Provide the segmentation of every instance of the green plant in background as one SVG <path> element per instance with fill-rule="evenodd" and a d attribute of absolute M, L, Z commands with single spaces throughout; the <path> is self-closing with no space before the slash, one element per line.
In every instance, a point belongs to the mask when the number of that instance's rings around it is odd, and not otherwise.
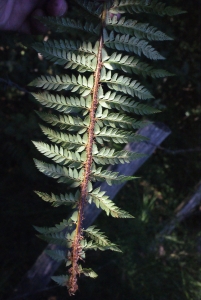
<path fill-rule="evenodd" d="M 143 189 L 143 199 L 139 198 L 135 196 L 135 208 L 133 208 L 136 217 L 134 226 L 130 221 L 126 226 L 125 221 L 123 225 L 125 229 L 120 233 L 121 223 L 117 229 L 118 234 L 116 234 L 117 242 L 121 242 L 124 255 L 121 260 L 110 258 L 111 263 L 113 263 L 119 271 L 118 275 L 123 277 L 122 285 L 118 288 L 124 290 L 125 295 L 123 299 L 132 299 L 132 295 L 136 295 L 134 299 L 140 300 L 159 299 L 187 299 L 196 300 L 200 299 L 201 292 L 200 287 L 200 256 L 195 247 L 196 234 L 192 234 L 192 230 L 183 224 L 178 226 L 176 230 L 170 235 L 163 235 L 156 239 L 156 233 L 160 232 L 161 226 L 159 219 L 161 216 L 160 209 L 166 209 L 162 206 L 163 201 L 159 204 L 162 199 L 160 192 L 146 182 L 141 182 Z M 125 197 L 129 194 L 128 199 L 131 204 L 134 197 L 131 192 L 132 188 L 128 186 L 123 196 Z M 188 237 L 191 233 L 191 238 Z"/>
<path fill-rule="evenodd" d="M 33 93 L 34 97 L 49 110 L 55 110 L 54 114 L 50 113 L 38 112 L 39 117 L 52 127 L 41 126 L 43 132 L 52 143 L 33 142 L 37 149 L 46 157 L 53 160 L 55 164 L 35 160 L 36 167 L 47 176 L 55 178 L 58 182 L 66 185 L 66 189 L 70 187 L 77 189 L 75 193 L 66 193 L 58 195 L 36 192 L 45 201 L 50 202 L 53 206 L 70 205 L 75 209 L 70 218 L 50 228 L 35 227 L 41 233 L 40 237 L 49 242 L 56 243 L 67 246 L 69 251 L 56 251 L 47 253 L 56 260 L 64 260 L 69 268 L 68 275 L 56 276 L 52 278 L 60 284 L 68 286 L 70 296 L 78 290 L 77 277 L 81 274 L 92 277 L 98 276 L 93 270 L 83 268 L 80 263 L 84 259 L 86 250 L 94 249 L 120 251 L 100 230 L 93 226 L 83 230 L 84 208 L 87 202 L 94 203 L 112 217 L 131 218 L 130 214 L 118 208 L 99 188 L 93 189 L 92 183 L 98 181 L 105 181 L 110 185 L 133 179 L 107 170 L 104 166 L 111 164 L 127 163 L 142 156 L 138 153 L 132 153 L 124 150 L 116 151 L 110 146 L 112 142 L 121 144 L 133 141 L 141 141 L 147 139 L 136 134 L 133 130 L 143 127 L 148 123 L 132 118 L 130 114 L 143 115 L 159 112 L 154 108 L 142 102 L 153 97 L 150 93 L 134 76 L 138 75 L 156 77 L 172 76 L 169 72 L 155 68 L 152 64 L 139 60 L 139 55 L 151 60 L 161 60 L 165 58 L 148 42 L 170 40 L 171 38 L 154 27 L 146 23 L 141 23 L 136 20 L 138 13 L 150 13 L 173 16 L 183 12 L 179 9 L 167 6 L 157 1 L 126 1 L 70 1 L 72 11 L 79 11 L 83 18 L 78 22 L 76 18 L 47 18 L 42 21 L 59 33 L 69 34 L 64 39 L 56 40 L 49 40 L 43 43 L 35 43 L 34 48 L 48 59 L 54 62 L 72 70 L 71 75 L 42 76 L 34 80 L 30 85 L 47 90 L 42 93 Z M 124 16 L 119 17 L 119 13 Z"/>

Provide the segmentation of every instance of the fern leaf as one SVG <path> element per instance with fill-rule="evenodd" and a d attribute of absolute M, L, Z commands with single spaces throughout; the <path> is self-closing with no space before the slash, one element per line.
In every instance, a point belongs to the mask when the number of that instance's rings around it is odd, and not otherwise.
<path fill-rule="evenodd" d="M 122 252 L 115 244 L 111 243 L 105 235 L 98 229 L 94 226 L 91 226 L 84 230 L 84 232 L 86 235 L 88 237 L 95 241 L 95 242 L 101 246 L 105 246 L 110 247 L 110 251 L 111 250 L 119 252 Z"/>
<path fill-rule="evenodd" d="M 81 244 L 82 248 L 84 251 L 91 250 L 96 250 L 94 251 L 101 250 L 101 251 L 110 250 L 116 251 L 118 250 L 113 250 L 114 248 L 113 244 L 111 242 L 111 245 L 101 245 L 97 243 L 93 242 L 93 240 L 88 241 L 83 239 L 80 244 Z M 120 252 L 122 251 L 117 251 Z"/>
<path fill-rule="evenodd" d="M 128 94 L 134 97 L 135 96 L 139 97 L 139 98 L 144 100 L 145 99 L 154 98 L 149 91 L 136 80 L 132 80 L 132 78 L 123 76 L 124 75 L 119 76 L 116 72 L 114 75 L 111 71 L 106 72 L 105 68 L 102 68 L 101 75 L 101 82 L 106 82 L 109 88 L 125 94 Z"/>
<path fill-rule="evenodd" d="M 102 4 L 95 2 L 95 3 L 91 1 L 83 0 L 76 0 L 77 3 L 88 12 L 93 15 L 97 17 L 100 17 L 101 14 L 103 9 L 103 4 Z"/>
<path fill-rule="evenodd" d="M 159 0 L 138 0 L 140 1 L 132 0 L 115 0 L 112 7 L 111 12 L 116 14 L 117 13 L 129 13 L 131 14 L 144 12 L 145 13 L 152 13 L 157 14 L 161 16 L 168 15 L 168 16 L 172 16 L 184 13 L 186 12 L 178 8 L 169 6 L 166 6 L 166 4 L 158 1 Z"/>
<path fill-rule="evenodd" d="M 35 99 L 39 102 L 44 106 L 50 108 L 52 108 L 60 112 L 67 113 L 65 114 L 72 113 L 77 113 L 83 110 L 85 111 L 90 108 L 91 102 L 91 96 L 88 96 L 86 99 L 82 97 L 80 98 L 75 97 L 71 97 L 67 98 L 62 95 L 56 94 L 55 95 L 47 92 L 46 92 L 38 94 L 34 93 L 31 94 L 35 97 Z"/>
<path fill-rule="evenodd" d="M 152 68 L 154 69 L 150 70 L 149 74 L 147 74 L 154 78 L 158 78 L 170 76 L 175 76 L 175 74 L 174 74 L 162 69 L 156 69 Z"/>
<path fill-rule="evenodd" d="M 56 180 L 60 183 L 69 183 L 73 182 L 71 185 L 71 187 L 75 187 L 80 186 L 83 175 L 83 170 L 82 168 L 79 172 L 75 169 L 68 168 L 57 165 L 48 164 L 34 159 L 34 161 L 38 170 L 47 176 L 50 177 L 57 179 L 59 180 Z"/>
<path fill-rule="evenodd" d="M 69 68 L 76 69 L 80 72 L 87 72 L 85 71 L 93 72 L 95 71 L 96 61 L 97 60 L 95 55 L 93 54 L 89 54 L 85 56 L 84 57 L 82 52 L 79 54 L 78 50 L 80 50 L 80 46 L 77 50 L 78 51 L 70 52 L 59 48 L 59 49 L 54 47 L 52 48 L 46 45 L 44 48 L 44 46 L 39 44 L 34 47 L 37 51 L 41 53 L 46 59 L 48 59 L 56 64 L 63 65 L 65 65 L 65 68 Z"/>
<path fill-rule="evenodd" d="M 68 53 L 75 54 L 85 55 L 88 58 L 93 59 L 97 53 L 98 49 L 96 44 L 93 48 L 93 46 L 91 42 L 87 42 L 68 40 L 59 40 L 61 41 L 53 40 L 48 40 L 47 42 L 37 43 L 34 44 L 33 47 L 36 51 L 43 55 L 43 57 L 44 57 L 57 64 L 63 65 L 66 64 L 66 60 Z"/>
<path fill-rule="evenodd" d="M 112 200 L 110 200 L 108 196 L 106 196 L 104 191 L 100 191 L 100 188 L 98 188 L 93 191 L 93 192 L 89 194 L 89 202 L 93 201 L 96 205 L 97 207 L 102 209 L 106 211 L 106 213 L 109 217 L 110 214 L 112 217 L 119 218 L 133 218 L 133 216 L 122 210 L 117 207 Z"/>
<path fill-rule="evenodd" d="M 42 76 L 36 79 L 31 83 L 30 82 L 29 86 L 34 86 L 49 90 L 54 90 L 58 91 L 65 90 L 71 90 L 72 92 L 76 92 L 80 94 L 84 97 L 85 96 L 89 95 L 93 86 L 93 75 L 91 75 L 88 79 L 84 76 L 79 75 L 77 79 L 73 74 L 71 79 L 71 77 L 67 75 L 62 75 L 60 78 L 57 74 L 56 77 L 52 76 Z"/>
<path fill-rule="evenodd" d="M 74 230 L 70 233 L 66 233 L 66 230 L 65 230 L 58 232 L 54 232 L 46 234 L 42 234 L 38 235 L 38 237 L 50 243 L 56 244 L 70 248 L 72 246 L 76 231 Z M 75 221 L 74 223 L 76 223 Z"/>
<path fill-rule="evenodd" d="M 73 117 L 69 115 L 58 115 L 58 116 L 41 112 L 37 112 L 38 116 L 44 121 L 52 125 L 53 126 L 58 126 L 62 129 L 66 129 L 67 128 L 72 131 L 73 130 L 85 129 L 85 131 L 87 130 L 87 126 L 86 126 L 81 118 L 77 117 Z"/>
<path fill-rule="evenodd" d="M 157 78 L 169 76 L 173 76 L 174 74 L 162 69 L 154 69 L 153 67 L 146 63 L 142 62 L 137 58 L 132 56 L 128 56 L 128 55 L 124 56 L 121 54 L 117 54 L 119 53 L 115 52 L 106 60 L 105 60 L 103 64 L 106 69 L 113 70 L 118 69 L 123 71 L 127 73 L 133 73 L 138 75 L 139 74 L 145 77 L 150 76 L 154 78 Z"/>
<path fill-rule="evenodd" d="M 63 65 L 65 65 L 65 68 L 69 68 L 76 69 L 80 72 L 84 72 L 88 71 L 90 72 L 94 72 L 96 64 L 96 57 L 93 55 L 83 56 L 79 54 L 77 54 L 73 52 L 67 52 L 63 50 L 55 49 L 52 50 L 50 47 L 50 50 L 42 51 L 41 52 L 46 59 L 48 59 L 56 64 Z"/>
<path fill-rule="evenodd" d="M 108 109 L 112 109 L 114 108 L 118 110 L 122 110 L 128 112 L 132 112 L 139 115 L 143 115 L 157 113 L 160 111 L 150 106 L 149 105 L 140 103 L 135 101 L 131 98 L 126 97 L 121 95 L 114 92 L 109 91 L 104 95 L 101 91 L 99 94 L 99 104 L 103 107 Z"/>
<path fill-rule="evenodd" d="M 49 145 L 42 142 L 33 142 L 34 146 L 35 145 L 39 152 L 40 152 L 46 156 L 46 157 L 50 158 L 55 162 L 59 164 L 66 165 L 71 168 L 78 168 L 82 167 L 83 162 L 84 163 L 86 155 L 86 151 L 82 152 L 83 153 L 69 151 L 66 149 L 62 147 L 58 147 L 57 145 Z"/>
<path fill-rule="evenodd" d="M 127 34 L 128 35 L 123 35 L 117 34 L 115 37 L 114 31 L 111 31 L 109 35 L 108 34 L 106 30 L 104 28 L 104 42 L 105 46 L 112 49 L 116 49 L 121 51 L 125 51 L 130 53 L 134 53 L 140 56 L 142 55 L 142 53 L 148 58 L 152 60 L 159 60 L 166 59 L 157 51 L 145 40 L 140 39 L 135 37 L 131 37 Z"/>
<path fill-rule="evenodd" d="M 86 276 L 92 278 L 96 278 L 99 276 L 90 268 L 86 269 L 88 268 L 84 268 L 80 270 L 80 273 L 82 273 Z"/>
<path fill-rule="evenodd" d="M 125 143 L 137 141 L 139 142 L 142 141 L 146 141 L 149 139 L 143 136 L 139 135 L 138 135 L 130 131 L 125 131 L 108 127 L 104 127 L 97 133 L 96 134 L 96 141 L 101 144 L 103 144 L 103 140 L 104 141 L 110 142 L 111 140 L 116 143 Z"/>
<path fill-rule="evenodd" d="M 53 276 L 50 278 L 58 284 L 62 286 L 66 286 L 68 281 L 69 276 L 67 275 L 62 275 L 58 276 Z"/>
<path fill-rule="evenodd" d="M 144 155 L 143 154 L 126 151 L 122 150 L 122 151 L 115 152 L 115 151 L 116 150 L 103 147 L 97 153 L 93 155 L 93 159 L 95 163 L 104 165 L 109 164 L 113 165 L 115 164 L 119 164 L 128 163 L 132 161 L 133 160 L 138 159 L 144 157 Z"/>
<path fill-rule="evenodd" d="M 81 31 L 81 33 L 86 32 L 95 35 L 99 35 L 101 27 L 99 23 L 98 25 L 92 23 L 91 21 L 90 23 L 88 22 L 82 23 L 81 21 L 77 21 L 73 19 L 66 18 L 52 17 L 38 17 L 38 19 L 44 23 L 46 25 L 51 28 L 56 32 L 64 32 L 71 31 L 75 32 L 77 31 Z"/>
<path fill-rule="evenodd" d="M 45 235 L 41 234 L 36 236 L 40 238 L 40 239 L 45 240 L 47 242 L 60 245 L 62 246 L 66 246 L 68 245 L 68 241 L 66 237 L 66 235 L 62 230 L 61 232 L 51 233 Z"/>
<path fill-rule="evenodd" d="M 117 172 L 113 172 L 106 170 L 102 170 L 101 166 L 100 168 L 94 169 L 92 171 L 91 175 L 91 179 L 94 181 L 98 180 L 99 181 L 106 181 L 108 185 L 117 184 L 123 183 L 125 181 L 132 180 L 136 178 L 137 177 L 129 176 L 119 175 L 119 173 Z"/>
<path fill-rule="evenodd" d="M 34 227 L 39 233 L 43 234 L 47 234 L 58 233 L 70 226 L 72 226 L 72 222 L 70 218 L 70 222 L 69 220 L 64 220 L 58 224 L 53 227 L 42 227 L 34 226 Z"/>
<path fill-rule="evenodd" d="M 48 128 L 41 125 L 40 126 L 43 132 L 48 138 L 48 139 L 57 144 L 59 144 L 63 147 L 68 147 L 66 148 L 70 150 L 72 149 L 76 149 L 77 152 L 83 151 L 86 147 L 86 145 L 88 138 L 88 134 L 86 133 L 81 137 L 79 134 L 75 135 L 66 134 L 62 132 L 57 132 L 49 128 Z"/>
<path fill-rule="evenodd" d="M 46 252 L 45 250 L 46 254 L 56 261 L 58 262 L 63 261 L 67 261 L 66 252 L 67 251 L 57 250 L 46 250 Z"/>
<path fill-rule="evenodd" d="M 82 73 L 87 71 L 90 72 L 94 72 L 96 68 L 97 62 L 97 58 L 95 57 L 87 56 L 87 57 L 80 55 L 76 55 L 73 53 L 68 53 L 67 55 L 67 59 L 68 63 L 66 64 L 65 68 L 77 69 L 77 71 Z"/>
<path fill-rule="evenodd" d="M 120 18 L 118 22 L 118 20 L 116 16 L 112 17 L 114 18 L 109 19 L 107 23 L 107 27 L 109 30 L 113 30 L 118 33 L 124 34 L 128 34 L 132 36 L 134 35 L 136 37 L 140 39 L 147 39 L 151 41 L 153 40 L 158 41 L 168 40 L 172 40 L 172 38 L 168 36 L 164 33 L 160 31 L 155 27 L 153 26 L 149 26 L 149 24 L 147 23 L 139 23 L 135 20 L 126 20 L 125 17 Z"/>
<path fill-rule="evenodd" d="M 105 110 L 100 117 L 97 118 L 99 126 L 103 127 L 104 125 L 116 128 L 117 127 L 123 128 L 125 129 L 132 128 L 136 129 L 137 128 L 141 128 L 147 125 L 148 123 L 149 122 L 138 121 L 125 115 L 117 113 L 114 113 L 108 114 L 108 110 Z"/>
<path fill-rule="evenodd" d="M 51 195 L 44 193 L 36 191 L 34 192 L 46 202 L 50 202 L 52 205 L 53 206 L 57 207 L 61 205 L 76 205 L 78 202 L 80 197 L 80 193 L 81 192 L 77 191 L 74 196 L 72 193 L 68 194 L 67 193 L 65 194 L 56 195 L 52 193 L 51 194 Z"/>

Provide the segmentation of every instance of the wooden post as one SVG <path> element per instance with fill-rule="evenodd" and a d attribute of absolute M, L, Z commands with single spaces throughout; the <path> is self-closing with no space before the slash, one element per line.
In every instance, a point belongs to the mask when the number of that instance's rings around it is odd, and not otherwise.
<path fill-rule="evenodd" d="M 52 259 L 46 254 L 46 250 L 60 249 L 62 248 L 56 245 L 49 244 L 45 249 L 39 256 L 34 264 L 31 268 L 25 275 L 23 279 L 15 289 L 13 294 L 10 300 L 19 299 L 36 293 L 44 290 L 50 281 L 52 276 L 58 268 L 60 264 Z M 156 124 L 151 124 L 139 130 L 138 133 L 149 138 L 149 141 L 143 142 L 138 142 L 131 143 L 126 145 L 124 149 L 135 152 L 142 153 L 146 154 L 146 156 L 130 163 L 119 165 L 109 167 L 110 170 L 126 175 L 133 175 L 145 162 L 153 153 L 156 149 L 170 133 L 170 131 L 168 127 L 161 123 L 154 123 Z M 98 216 L 100 214 L 101 210 L 96 207 L 95 204 L 88 204 L 85 208 L 84 229 L 90 226 Z M 106 182 L 102 182 L 104 183 L 99 184 L 102 190 L 106 191 L 107 195 L 112 199 L 113 199 L 125 183 L 118 185 L 112 186 L 108 186 Z"/>
<path fill-rule="evenodd" d="M 201 203 L 201 182 L 196 186 L 195 190 L 196 191 L 192 194 L 185 200 L 180 204 L 176 210 L 176 214 L 175 215 L 165 226 L 160 232 L 157 236 L 157 238 L 163 238 L 164 235 L 169 235 L 175 228 L 178 224 L 191 215 L 192 211 Z"/>

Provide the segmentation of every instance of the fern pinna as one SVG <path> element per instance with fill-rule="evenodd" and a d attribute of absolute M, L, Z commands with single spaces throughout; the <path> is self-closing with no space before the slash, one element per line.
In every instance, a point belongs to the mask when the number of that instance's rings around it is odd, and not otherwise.
<path fill-rule="evenodd" d="M 54 206 L 67 205 L 72 205 L 74 210 L 70 218 L 51 228 L 35 228 L 42 234 L 39 236 L 52 243 L 58 243 L 67 247 L 67 251 L 49 251 L 48 254 L 56 260 L 64 260 L 69 268 L 67 275 L 52 277 L 56 282 L 67 287 L 70 295 L 74 294 L 78 288 L 77 277 L 81 274 L 92 277 L 97 277 L 96 273 L 90 269 L 83 268 L 80 263 L 84 259 L 86 250 L 94 249 L 120 251 L 118 247 L 109 241 L 107 237 L 94 226 L 83 230 L 84 208 L 87 202 L 94 203 L 112 217 L 133 218 L 130 214 L 118 208 L 100 188 L 93 188 L 93 182 L 100 181 L 105 181 L 110 185 L 133 179 L 108 170 L 104 166 L 111 164 L 127 163 L 140 157 L 140 154 L 126 151 L 116 151 L 109 147 L 112 143 L 124 143 L 146 139 L 132 131 L 145 125 L 145 123 L 131 117 L 131 113 L 138 115 L 144 115 L 158 112 L 155 108 L 143 103 L 147 99 L 153 98 L 150 92 L 136 79 L 136 75 L 149 76 L 157 78 L 172 75 L 161 69 L 156 69 L 147 63 L 145 59 L 156 60 L 164 60 L 163 56 L 150 45 L 150 41 L 172 40 L 169 36 L 147 23 L 141 23 L 136 20 L 139 13 L 151 13 L 170 16 L 181 13 L 179 9 L 167 6 L 155 0 L 124 0 L 106 1 L 70 0 L 71 11 L 80 12 L 81 19 L 73 18 L 73 12 L 71 18 L 44 18 L 43 22 L 58 33 L 66 33 L 66 39 L 52 40 L 42 43 L 35 43 L 34 48 L 46 58 L 71 70 L 71 75 L 67 74 L 52 76 L 42 76 L 33 81 L 30 85 L 47 90 L 40 93 L 33 93 L 34 97 L 44 106 L 55 113 L 38 112 L 39 117 L 52 127 L 41 126 L 42 130 L 51 143 L 33 142 L 37 149 L 48 158 L 53 160 L 53 164 L 35 160 L 36 167 L 47 176 L 55 178 L 57 182 L 66 184 L 67 188 L 77 188 L 76 193 L 67 193 L 59 195 L 36 192 L 40 197 Z M 76 36 L 69 35 L 72 31 Z M 138 56 L 144 57 L 143 62 Z"/>

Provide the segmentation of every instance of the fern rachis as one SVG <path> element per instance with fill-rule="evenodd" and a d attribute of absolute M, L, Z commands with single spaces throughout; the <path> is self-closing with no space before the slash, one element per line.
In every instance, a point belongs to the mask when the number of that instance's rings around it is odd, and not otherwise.
<path fill-rule="evenodd" d="M 92 181 L 105 181 L 109 184 L 115 184 L 135 178 L 121 175 L 102 168 L 107 164 L 124 163 L 139 158 L 141 154 L 124 151 L 116 151 L 108 147 L 108 142 L 121 143 L 144 140 L 146 139 L 132 132 L 132 128 L 141 128 L 145 123 L 129 117 L 126 112 L 144 115 L 157 112 L 157 110 L 142 102 L 153 97 L 150 92 L 135 79 L 132 74 L 148 75 L 154 77 L 160 77 L 172 75 L 166 71 L 157 69 L 140 60 L 137 56 L 143 55 L 148 58 L 154 60 L 164 59 L 148 42 L 152 40 L 164 40 L 171 39 L 156 28 L 127 18 L 127 14 L 135 14 L 141 12 L 173 15 L 181 12 L 177 8 L 167 7 L 156 1 L 150 1 L 140 0 L 136 2 L 131 0 L 105 1 L 71 0 L 72 7 L 77 5 L 86 12 L 86 20 L 77 21 L 69 18 L 48 18 L 43 20 L 45 24 L 51 26 L 59 32 L 77 31 L 79 38 L 71 39 L 47 41 L 46 43 L 35 43 L 34 48 L 47 58 L 56 63 L 73 70 L 72 75 L 41 76 L 30 84 L 48 91 L 32 95 L 44 106 L 55 110 L 57 115 L 38 112 L 39 117 L 45 122 L 58 129 L 55 130 L 41 125 L 43 132 L 52 143 L 33 142 L 38 150 L 48 158 L 53 160 L 55 164 L 35 160 L 37 168 L 46 175 L 77 189 L 76 193 L 53 195 L 37 192 L 40 197 L 54 206 L 71 205 L 76 209 L 69 220 L 50 228 L 36 228 L 46 241 L 61 243 L 69 248 L 65 256 L 64 252 L 49 253 L 50 256 L 58 260 L 63 259 L 69 267 L 68 275 L 58 276 L 53 278 L 57 283 L 68 286 L 69 294 L 73 295 L 78 288 L 77 277 L 82 273 L 93 278 L 97 275 L 90 269 L 84 269 L 80 264 L 88 249 L 96 249 L 120 251 L 118 247 L 112 243 L 97 229 L 93 226 L 83 231 L 82 224 L 84 216 L 84 208 L 87 202 L 93 202 L 108 214 L 114 217 L 131 218 L 130 214 L 118 208 L 100 188 L 93 189 Z M 117 21 L 117 17 L 110 18 L 111 13 L 119 13 L 126 14 Z M 88 40 L 83 42 L 82 36 L 85 32 Z M 93 15 L 92 21 L 87 21 L 87 15 Z M 70 98 L 67 91 L 71 91 Z M 67 232 L 61 231 L 65 228 Z"/>

